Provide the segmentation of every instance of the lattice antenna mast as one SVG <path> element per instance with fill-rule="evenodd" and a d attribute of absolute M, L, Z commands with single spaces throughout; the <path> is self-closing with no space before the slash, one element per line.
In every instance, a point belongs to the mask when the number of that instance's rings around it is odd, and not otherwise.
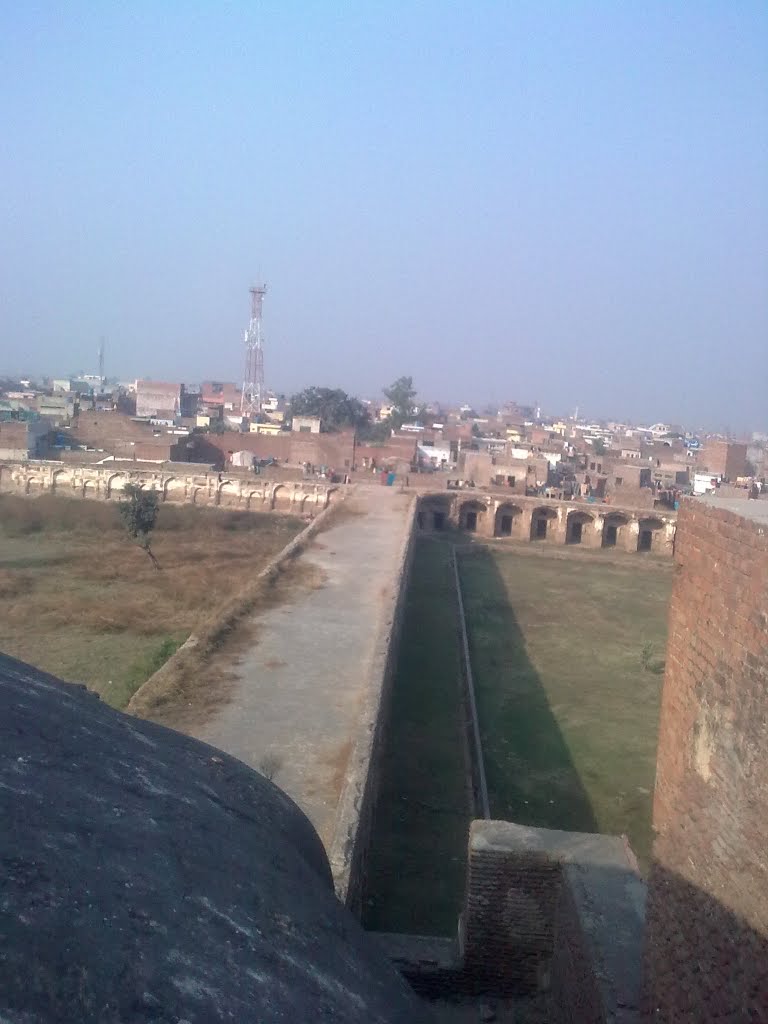
<path fill-rule="evenodd" d="M 251 317 L 249 326 L 245 333 L 245 345 L 246 349 L 245 366 L 241 398 L 241 413 L 245 418 L 261 414 L 264 395 L 263 336 L 263 302 L 266 291 L 266 284 L 250 288 L 251 302 Z"/>
<path fill-rule="evenodd" d="M 101 384 L 103 385 L 105 381 L 104 367 L 105 345 L 105 340 L 102 336 L 99 343 L 98 354 L 98 364 L 99 362 L 98 371 Z"/>

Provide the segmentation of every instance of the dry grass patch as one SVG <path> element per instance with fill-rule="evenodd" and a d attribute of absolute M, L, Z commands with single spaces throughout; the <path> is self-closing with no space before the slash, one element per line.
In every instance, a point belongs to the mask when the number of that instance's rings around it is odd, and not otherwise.
<path fill-rule="evenodd" d="M 31 500 L 3 494 L 0 498 L 0 649 L 70 681 L 84 682 L 114 706 L 124 707 L 137 687 L 153 674 L 186 638 L 253 581 L 263 567 L 299 532 L 304 523 L 290 516 L 162 505 L 152 544 L 163 571 L 155 571 L 145 553 L 127 537 L 114 504 L 47 496 Z"/>

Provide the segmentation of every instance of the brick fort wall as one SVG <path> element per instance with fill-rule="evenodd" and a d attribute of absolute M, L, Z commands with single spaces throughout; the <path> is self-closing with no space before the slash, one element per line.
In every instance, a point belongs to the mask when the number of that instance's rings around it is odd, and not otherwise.
<path fill-rule="evenodd" d="M 766 503 L 686 500 L 680 509 L 675 550 L 676 572 L 670 608 L 666 675 L 663 689 L 654 809 L 655 847 L 649 885 L 645 962 L 645 999 L 648 1019 L 681 1022 L 768 1020 L 768 513 Z"/>

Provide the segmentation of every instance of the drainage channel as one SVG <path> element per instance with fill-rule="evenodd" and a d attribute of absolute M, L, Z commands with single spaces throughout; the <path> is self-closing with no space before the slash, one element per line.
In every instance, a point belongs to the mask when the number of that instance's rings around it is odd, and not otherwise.
<path fill-rule="evenodd" d="M 466 732 L 470 758 L 473 797 L 476 814 L 487 820 L 491 817 L 485 768 L 477 709 L 477 705 L 464 606 L 456 549 L 455 544 L 452 549 L 452 558 L 456 592 L 462 661 L 462 670 L 467 723 Z"/>
<path fill-rule="evenodd" d="M 469 823 L 477 814 L 472 786 L 472 770 L 468 737 L 468 716 L 460 632 L 458 625 L 452 543 L 417 537 L 406 594 L 403 623 L 379 762 L 379 781 L 366 874 L 363 921 L 368 930 L 453 937 L 465 890 L 467 842 Z"/>

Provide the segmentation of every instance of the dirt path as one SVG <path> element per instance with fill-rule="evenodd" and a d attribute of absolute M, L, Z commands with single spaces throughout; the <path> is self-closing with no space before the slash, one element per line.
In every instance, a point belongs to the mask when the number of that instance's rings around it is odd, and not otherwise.
<path fill-rule="evenodd" d="M 349 510 L 328 530 L 319 534 L 299 559 L 321 583 L 310 589 L 301 589 L 295 598 L 249 616 L 211 660 L 210 673 L 227 677 L 228 700 L 213 710 L 203 723 L 188 727 L 187 731 L 260 770 L 266 770 L 310 817 L 325 843 L 329 843 L 366 684 L 369 664 L 380 623 L 383 600 L 394 585 L 397 558 L 404 536 L 409 498 L 393 489 L 361 489 L 350 498 Z"/>

